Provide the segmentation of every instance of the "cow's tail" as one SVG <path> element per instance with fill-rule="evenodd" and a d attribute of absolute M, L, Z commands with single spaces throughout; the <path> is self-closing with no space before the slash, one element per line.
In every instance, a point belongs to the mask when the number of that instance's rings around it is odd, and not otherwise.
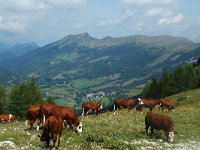
<path fill-rule="evenodd" d="M 116 106 L 114 103 L 113 110 L 115 116 Z"/>
<path fill-rule="evenodd" d="M 29 125 L 28 124 L 28 120 L 25 121 L 25 126 L 28 127 Z"/>

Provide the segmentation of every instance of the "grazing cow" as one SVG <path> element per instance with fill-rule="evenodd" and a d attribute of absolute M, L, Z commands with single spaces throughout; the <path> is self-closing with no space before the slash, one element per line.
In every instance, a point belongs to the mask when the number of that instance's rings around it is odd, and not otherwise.
<path fill-rule="evenodd" d="M 171 118 L 165 115 L 160 114 L 151 112 L 148 112 L 145 117 L 146 133 L 147 135 L 148 133 L 148 128 L 151 127 L 151 136 L 153 135 L 153 131 L 154 129 L 158 130 L 162 130 L 164 131 L 167 138 L 167 142 L 168 141 L 172 142 L 174 137 L 174 135 L 173 122 Z"/>
<path fill-rule="evenodd" d="M 39 130 L 39 127 L 42 122 L 42 116 L 43 118 L 40 108 L 40 104 L 32 104 L 34 105 L 29 105 L 27 110 L 26 119 L 27 117 L 26 123 L 27 127 L 29 123 L 30 129 L 33 129 L 33 126 L 36 120 L 39 119 L 38 123 L 37 124 L 37 128 L 35 129 Z"/>
<path fill-rule="evenodd" d="M 131 109 L 132 111 L 132 107 L 133 108 L 140 104 L 140 102 L 135 99 L 131 98 L 127 98 L 129 99 L 116 99 L 114 102 L 114 107 L 113 110 L 115 115 L 116 111 L 116 110 L 122 107 L 124 108 L 128 108 L 129 113 Z"/>
<path fill-rule="evenodd" d="M 152 111 L 155 106 L 159 104 L 159 100 L 153 99 L 141 99 L 139 98 L 137 99 L 140 104 L 143 105 L 144 108 L 149 108 L 150 111 Z"/>
<path fill-rule="evenodd" d="M 168 109 L 168 113 L 170 111 L 174 112 L 175 110 L 175 108 L 172 101 L 169 99 L 160 99 L 159 108 L 159 110 L 162 109 L 162 113 L 165 108 Z"/>
<path fill-rule="evenodd" d="M 52 114 L 54 106 L 57 106 L 54 104 L 44 103 L 46 104 L 41 104 L 40 107 L 41 113 L 42 111 L 43 121 L 43 125 L 45 121 L 49 116 L 52 116 Z"/>
<path fill-rule="evenodd" d="M 90 109 L 91 111 L 95 111 L 95 113 L 97 116 L 99 112 L 102 108 L 102 105 L 97 102 L 84 102 L 82 105 L 82 116 L 85 115 L 85 116 L 89 113 Z"/>
<path fill-rule="evenodd" d="M 48 118 L 50 116 L 59 116 L 62 120 L 67 122 L 67 123 L 70 127 L 72 130 L 74 126 L 77 132 L 82 132 L 82 123 L 80 122 L 76 113 L 75 110 L 69 107 L 58 106 L 50 104 L 44 104 L 42 105 L 41 106 L 41 110 L 43 113 L 44 118 Z"/>
<path fill-rule="evenodd" d="M 11 122 L 15 122 L 16 120 L 16 118 L 11 114 L 0 114 L 0 123 L 4 123 L 9 122 L 10 123 Z"/>
<path fill-rule="evenodd" d="M 63 121 L 60 117 L 56 116 L 51 116 L 45 121 L 44 125 L 43 132 L 41 136 L 39 134 L 41 145 L 42 146 L 50 147 L 49 146 L 51 138 L 53 141 L 53 147 L 54 147 L 58 148 L 60 145 L 60 138 L 62 133 L 63 125 Z M 57 141 L 57 146 L 56 144 Z"/>

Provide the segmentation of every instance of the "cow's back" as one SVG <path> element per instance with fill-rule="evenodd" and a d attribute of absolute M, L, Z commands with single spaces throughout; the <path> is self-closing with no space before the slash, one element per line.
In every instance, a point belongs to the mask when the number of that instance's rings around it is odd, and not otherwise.
<path fill-rule="evenodd" d="M 58 116 L 50 116 L 45 122 L 44 126 L 44 130 L 46 130 L 51 133 L 55 133 L 56 134 L 61 132 L 63 128 L 63 120 Z"/>
<path fill-rule="evenodd" d="M 95 102 L 87 102 L 83 103 L 82 107 L 88 109 L 95 110 L 99 108 L 100 108 L 100 104 L 99 104 Z"/>
<path fill-rule="evenodd" d="M 155 113 L 149 112 L 148 112 L 145 117 L 145 124 L 149 126 L 153 126 L 155 129 L 160 130 L 162 129 L 168 132 L 172 132 L 170 131 L 173 130 L 173 122 L 170 117 L 169 117 L 165 115 Z"/>

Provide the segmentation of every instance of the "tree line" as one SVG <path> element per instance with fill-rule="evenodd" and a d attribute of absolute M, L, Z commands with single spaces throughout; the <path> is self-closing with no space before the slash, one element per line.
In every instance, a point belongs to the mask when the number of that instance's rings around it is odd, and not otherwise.
<path fill-rule="evenodd" d="M 37 86 L 34 78 L 32 78 L 31 81 L 26 81 L 22 83 L 20 83 L 12 87 L 10 91 L 7 94 L 5 87 L 1 86 L 0 87 L 0 114 L 9 113 L 13 114 L 18 119 L 24 119 L 26 116 L 27 108 L 29 104 L 46 103 L 44 102 L 51 103 L 55 103 L 50 95 L 47 99 L 43 99 L 42 96 L 41 92 Z"/>
<path fill-rule="evenodd" d="M 155 98 L 157 99 L 162 98 L 187 90 L 195 89 L 200 87 L 200 60 L 199 58 L 198 61 L 195 65 L 193 64 L 188 64 L 177 66 L 172 73 L 169 73 L 167 69 L 164 69 L 159 79 L 156 79 L 154 76 L 152 80 L 148 82 L 143 90 L 142 95 L 143 97 L 150 98 Z"/>

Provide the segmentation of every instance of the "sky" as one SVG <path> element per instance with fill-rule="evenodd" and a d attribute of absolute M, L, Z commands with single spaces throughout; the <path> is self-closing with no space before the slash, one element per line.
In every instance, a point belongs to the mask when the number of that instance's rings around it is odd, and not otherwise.
<path fill-rule="evenodd" d="M 5 43 L 9 44 L 34 42 L 41 46 L 54 42 L 68 35 L 78 34 L 87 32 L 93 37 L 100 39 L 107 36 L 115 37 L 119 37 L 142 34 L 151 36 L 168 35 L 183 37 L 187 38 L 195 42 L 200 42 L 200 0 L 0 0 L 0 43 Z"/>

